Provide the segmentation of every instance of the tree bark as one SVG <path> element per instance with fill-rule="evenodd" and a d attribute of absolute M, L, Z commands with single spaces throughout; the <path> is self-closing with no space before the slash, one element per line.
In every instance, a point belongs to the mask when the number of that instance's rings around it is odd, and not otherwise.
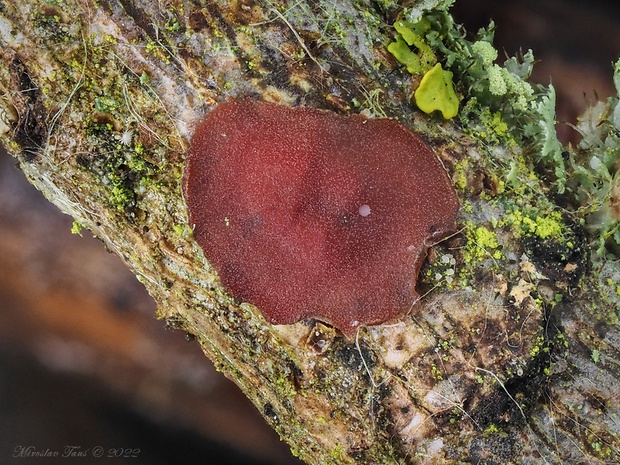
<path fill-rule="evenodd" d="M 550 241 L 527 242 L 501 219 L 505 213 L 497 199 L 519 202 L 523 210 L 552 211 L 558 208 L 542 195 L 549 187 L 536 176 L 523 180 L 523 188 L 501 189 L 503 171 L 511 164 L 532 173 L 521 148 L 490 147 L 465 134 L 458 125 L 421 114 L 410 102 L 411 79 L 386 51 L 399 8 L 385 2 L 227 2 L 124 0 L 0 1 L 0 100 L 2 141 L 30 181 L 80 225 L 90 230 L 136 274 L 159 305 L 158 318 L 195 335 L 206 355 L 243 390 L 297 456 L 311 464 L 376 463 L 615 463 L 620 461 L 620 402 L 617 395 L 620 333 L 616 313 L 620 266 L 613 259 L 591 261 L 587 241 L 579 226 L 564 216 L 562 226 L 575 242 L 570 258 L 552 254 Z M 425 294 L 409 315 L 394 324 L 360 328 L 354 341 L 314 319 L 287 326 L 269 325 L 256 307 L 231 298 L 193 239 L 181 188 L 185 154 L 194 128 L 210 107 L 231 97 L 253 97 L 283 104 L 397 118 L 429 140 L 458 185 L 462 206 L 459 233 L 432 248 L 417 287 Z"/>

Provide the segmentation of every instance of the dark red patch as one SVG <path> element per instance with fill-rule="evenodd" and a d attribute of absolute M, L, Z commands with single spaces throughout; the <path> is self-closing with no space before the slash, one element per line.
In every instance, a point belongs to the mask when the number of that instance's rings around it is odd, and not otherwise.
<path fill-rule="evenodd" d="M 185 172 L 184 189 L 196 240 L 232 295 L 257 306 L 268 321 L 277 324 L 289 324 L 311 316 L 332 324 L 351 337 L 358 326 L 383 323 L 407 313 L 419 297 L 415 290 L 416 279 L 428 245 L 454 230 L 459 204 L 457 196 L 445 171 L 436 156 L 422 139 L 397 122 L 387 119 L 366 119 L 358 115 L 344 117 L 331 112 L 307 108 L 295 108 L 249 100 L 234 100 L 217 106 L 197 128 L 192 140 Z"/>

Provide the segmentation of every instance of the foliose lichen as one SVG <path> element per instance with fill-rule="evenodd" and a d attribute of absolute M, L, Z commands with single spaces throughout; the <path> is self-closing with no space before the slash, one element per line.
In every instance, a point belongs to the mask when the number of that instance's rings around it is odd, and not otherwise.
<path fill-rule="evenodd" d="M 439 109 L 445 119 L 449 119 L 454 117 L 458 114 L 459 102 L 453 87 L 452 78 L 452 72 L 444 70 L 438 62 L 434 67 L 425 74 L 415 92 L 415 97 L 416 103 L 420 109 L 426 113 L 431 113 Z"/>
<path fill-rule="evenodd" d="M 591 108 L 580 118 L 576 127 L 583 138 L 578 145 L 569 149 L 562 160 L 564 168 L 568 174 L 567 188 L 587 229 L 594 238 L 596 252 L 599 257 L 609 252 L 620 255 L 620 99 L 616 96 L 598 104 Z M 620 95 L 620 59 L 614 65 L 614 83 L 617 91 Z"/>
<path fill-rule="evenodd" d="M 430 11 L 418 7 L 405 10 L 395 23 L 396 39 L 387 48 L 419 84 L 414 94 L 417 107 L 428 114 L 439 109 L 446 119 L 457 116 L 462 128 L 486 147 L 523 148 L 500 178 L 514 190 L 527 189 L 542 172 L 549 196 L 563 196 L 569 199 L 572 217 L 584 225 L 590 234 L 599 257 L 609 253 L 620 254 L 620 107 L 618 97 L 610 98 L 587 111 L 580 119 L 576 127 L 584 139 L 575 147 L 565 148 L 558 139 L 556 129 L 556 95 L 553 85 L 543 86 L 528 82 L 535 60 L 531 49 L 521 56 L 509 58 L 502 63 L 498 62 L 499 53 L 493 45 L 495 26 L 493 22 L 478 31 L 472 41 L 468 39 L 463 28 L 455 23 L 449 13 L 442 9 Z M 554 220 L 543 225 L 545 215 L 533 214 L 532 233 L 548 234 L 547 238 L 558 235 L 559 231 Z M 620 60 L 615 65 L 614 84 L 620 92 Z M 467 180 L 461 175 L 458 188 L 464 188 Z M 453 87 L 455 91 L 439 93 L 437 89 Z"/>
<path fill-rule="evenodd" d="M 502 66 L 497 63 L 498 53 L 493 44 L 495 24 L 491 22 L 489 26 L 480 30 L 473 41 L 468 40 L 462 27 L 454 23 L 452 17 L 445 11 L 437 10 L 419 17 L 414 21 L 396 21 L 394 26 L 397 33 L 395 42 L 389 45 L 388 49 L 400 63 L 406 66 L 408 72 L 414 75 L 422 75 L 429 72 L 437 62 L 442 63 L 443 68 L 454 73 L 456 91 L 464 101 L 467 111 L 461 111 L 461 116 L 467 116 L 474 109 L 466 103 L 475 99 L 475 109 L 487 108 L 493 113 L 500 111 L 503 119 L 510 127 L 521 128 L 526 124 L 530 125 L 525 133 L 529 136 L 543 135 L 548 123 L 541 127 L 537 124 L 540 119 L 554 122 L 554 114 L 548 115 L 542 110 L 547 110 L 547 106 L 541 107 L 547 94 L 552 101 L 554 96 L 552 87 L 535 87 L 527 81 L 533 68 L 534 57 L 531 51 L 520 57 L 512 57 L 505 61 Z M 540 157 L 544 157 L 551 147 L 543 147 Z M 409 18 L 416 17 L 406 10 L 402 16 Z M 550 140 L 555 134 L 552 130 L 549 135 Z"/>

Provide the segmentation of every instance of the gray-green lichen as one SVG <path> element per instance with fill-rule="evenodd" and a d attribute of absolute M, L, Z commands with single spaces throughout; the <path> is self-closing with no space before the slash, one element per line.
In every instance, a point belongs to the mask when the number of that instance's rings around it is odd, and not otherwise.
<path fill-rule="evenodd" d="M 582 136 L 581 142 L 569 151 L 567 165 L 568 188 L 576 203 L 583 221 L 596 240 L 596 251 L 599 256 L 610 252 L 620 256 L 620 107 L 618 97 L 611 97 L 605 102 L 600 102 L 582 115 L 576 127 Z M 620 96 L 620 61 L 617 61 L 614 70 L 614 83 Z"/>
<path fill-rule="evenodd" d="M 542 167 L 552 179 L 548 189 L 559 194 L 567 194 L 575 201 L 574 220 L 585 222 L 596 245 L 597 253 L 616 252 L 620 249 L 620 184 L 617 165 L 620 158 L 618 146 L 619 107 L 617 97 L 595 106 L 582 117 L 577 127 L 583 136 L 582 142 L 574 149 L 564 149 L 558 139 L 555 128 L 555 92 L 552 85 L 545 87 L 532 85 L 527 81 L 534 64 L 534 56 L 531 50 L 521 57 L 511 57 L 501 66 L 496 63 L 499 54 L 492 44 L 495 24 L 479 31 L 474 41 L 469 41 L 459 26 L 455 25 L 447 12 L 440 10 L 416 16 L 417 22 L 395 22 L 397 38 L 388 48 L 400 62 L 406 65 L 409 73 L 421 75 L 429 71 L 423 64 L 422 56 L 432 56 L 432 65 L 437 59 L 453 72 L 455 88 L 463 101 L 459 116 L 466 131 L 490 147 L 501 144 L 510 147 L 529 147 L 534 156 L 533 160 L 518 158 L 511 164 L 511 176 L 504 176 L 503 180 L 516 181 L 515 173 L 528 167 Z M 620 87 L 620 73 L 616 63 L 614 83 Z M 515 166 L 518 161 L 524 162 L 525 168 Z M 405 42 L 404 36 L 412 36 Z M 406 12 L 402 16 L 412 16 Z"/>

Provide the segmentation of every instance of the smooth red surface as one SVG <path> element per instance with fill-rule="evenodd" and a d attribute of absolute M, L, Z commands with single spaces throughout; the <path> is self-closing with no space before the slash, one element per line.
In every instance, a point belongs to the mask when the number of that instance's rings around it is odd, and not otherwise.
<path fill-rule="evenodd" d="M 454 230 L 459 203 L 448 176 L 436 156 L 421 138 L 393 120 L 346 116 L 309 108 L 294 108 L 251 100 L 234 100 L 217 106 L 198 127 L 193 137 L 186 165 L 184 188 L 195 238 L 233 296 L 256 305 L 270 323 L 287 324 L 309 317 L 331 323 L 350 337 L 359 325 L 372 325 L 392 320 L 408 312 L 419 297 L 415 290 L 415 282 L 428 245 Z"/>

